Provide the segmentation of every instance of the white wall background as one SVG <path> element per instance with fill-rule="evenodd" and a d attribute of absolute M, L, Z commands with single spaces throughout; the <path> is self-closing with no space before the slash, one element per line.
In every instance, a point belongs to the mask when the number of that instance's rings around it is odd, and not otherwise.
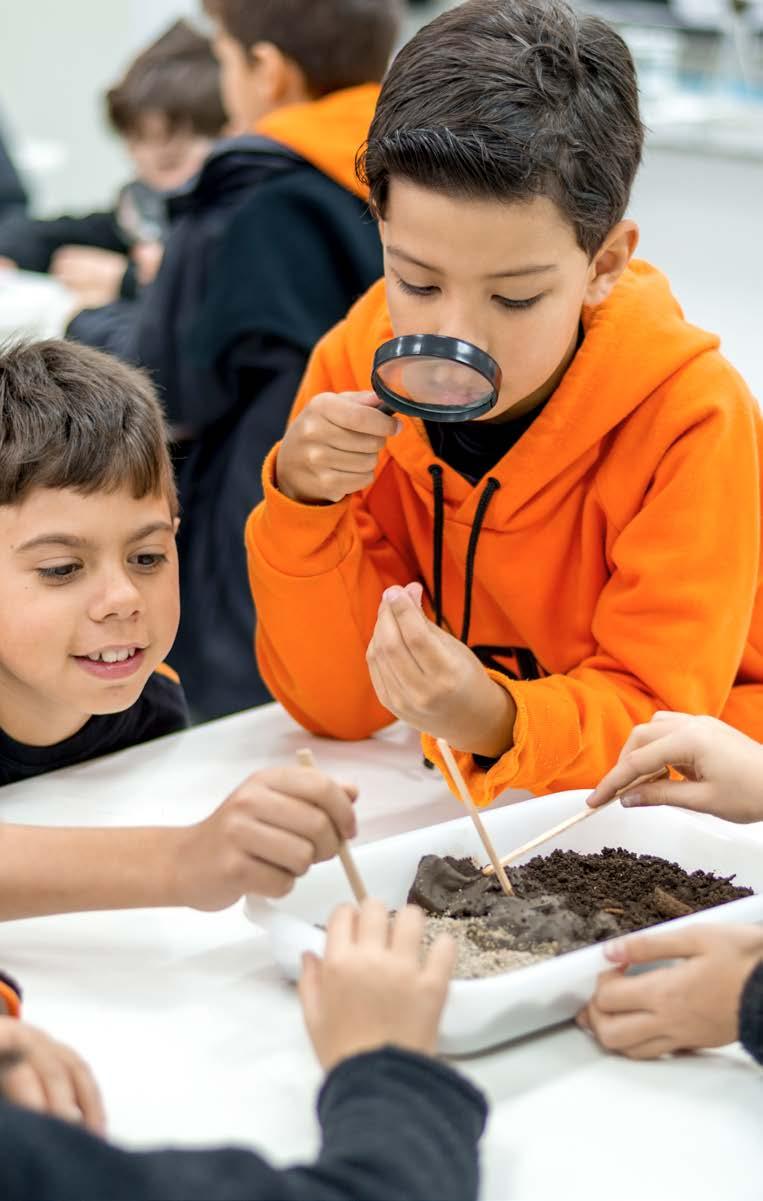
<path fill-rule="evenodd" d="M 199 16 L 202 5 L 194 0 L 0 0 L 0 117 L 24 160 L 31 156 L 31 178 L 36 206 L 42 213 L 105 203 L 129 174 L 117 139 L 112 136 L 103 117 L 102 94 L 118 77 L 135 53 L 179 16 Z"/>

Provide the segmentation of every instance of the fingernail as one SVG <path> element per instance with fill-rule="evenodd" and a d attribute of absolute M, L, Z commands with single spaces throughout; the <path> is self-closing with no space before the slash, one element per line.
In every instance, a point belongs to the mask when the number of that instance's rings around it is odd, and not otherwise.
<path fill-rule="evenodd" d="M 611 962 L 618 964 L 622 964 L 626 962 L 627 958 L 626 945 L 624 941 L 615 941 L 605 944 L 603 948 L 605 957 Z"/>
<path fill-rule="evenodd" d="M 634 807 L 641 804 L 641 795 L 637 793 L 627 793 L 621 799 L 621 805 L 625 807 Z"/>
<path fill-rule="evenodd" d="M 387 588 L 383 594 L 383 600 L 388 601 L 394 601 L 402 598 L 405 594 L 405 590 L 400 586 L 394 586 Z"/>

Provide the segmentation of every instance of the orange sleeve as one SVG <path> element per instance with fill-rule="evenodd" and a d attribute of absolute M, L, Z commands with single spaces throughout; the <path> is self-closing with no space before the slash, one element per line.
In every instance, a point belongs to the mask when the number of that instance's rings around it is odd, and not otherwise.
<path fill-rule="evenodd" d="M 14 1018 L 19 1018 L 21 1015 L 21 999 L 19 993 L 7 980 L 0 978 L 0 1014 Z"/>
<path fill-rule="evenodd" d="M 247 522 L 246 541 L 251 587 L 258 615 L 256 645 L 261 674 L 273 694 L 298 722 L 313 732 L 341 739 L 363 739 L 396 719 L 377 701 L 365 660 L 383 590 L 394 583 L 408 582 L 414 570 L 381 534 L 360 493 L 331 505 L 306 505 L 291 500 L 278 491 L 274 478 L 278 444 L 266 459 L 263 472 L 264 498 Z M 347 367 L 342 368 L 342 325 L 330 333 L 315 350 L 295 403 L 292 419 L 312 397 L 323 391 L 342 391 L 356 387 Z M 379 472 L 390 469 L 389 460 L 382 456 Z"/>
<path fill-rule="evenodd" d="M 634 724 L 645 722 L 658 708 L 719 716 L 727 701 L 748 639 L 760 574 L 760 468 L 754 406 L 741 395 L 722 408 L 716 407 L 671 444 L 660 460 L 643 504 L 615 536 L 611 549 L 612 573 L 602 592 L 594 618 L 595 653 L 568 672 L 533 681 L 516 681 L 490 673 L 512 696 L 518 708 L 514 746 L 486 771 L 467 753 L 457 757 L 477 803 L 487 806 L 507 788 L 526 788 L 538 793 L 595 786 L 616 760 Z M 436 745 L 426 735 L 423 740 L 426 756 L 443 768 Z"/>

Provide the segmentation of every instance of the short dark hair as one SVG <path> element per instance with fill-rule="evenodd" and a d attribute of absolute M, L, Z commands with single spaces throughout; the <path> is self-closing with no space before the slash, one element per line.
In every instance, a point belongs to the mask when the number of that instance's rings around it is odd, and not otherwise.
<path fill-rule="evenodd" d="M 171 132 L 188 129 L 202 136 L 214 138 L 220 134 L 226 122 L 220 87 L 220 71 L 210 40 L 184 20 L 175 23 L 132 62 L 121 81 L 107 92 L 106 101 L 108 115 L 114 129 L 123 136 L 140 133 L 142 117 L 151 112 L 159 112 L 164 116 Z"/>
<path fill-rule="evenodd" d="M 173 515 L 177 512 L 177 498 L 164 418 L 153 387 L 146 374 L 106 354 L 62 339 L 14 344 L 0 349 L 0 506 L 20 503 L 33 488 L 74 489 L 83 493 L 110 492 L 126 485 L 137 499 L 150 495 L 167 495 Z"/>
<path fill-rule="evenodd" d="M 630 53 L 621 37 L 601 19 L 574 11 L 562 0 L 469 0 L 426 25 L 398 55 L 384 84 L 367 142 L 358 159 L 358 175 L 368 185 L 374 210 L 384 215 L 389 179 L 396 176 L 453 196 L 515 202 L 541 195 L 552 199 L 574 228 L 578 244 L 591 257 L 625 212 L 643 149 L 644 129 L 640 119 L 636 73 Z"/>
<path fill-rule="evenodd" d="M 318 97 L 343 89 L 382 80 L 401 29 L 401 8 L 399 0 L 204 0 L 206 12 L 220 22 L 225 31 L 242 45 L 247 53 L 258 42 L 270 42 L 299 66 L 305 77 L 310 93 Z"/>

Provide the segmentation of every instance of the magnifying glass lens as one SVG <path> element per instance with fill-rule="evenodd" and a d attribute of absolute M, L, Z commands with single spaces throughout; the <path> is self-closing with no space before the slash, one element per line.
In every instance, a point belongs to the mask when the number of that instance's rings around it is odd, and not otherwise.
<path fill-rule="evenodd" d="M 472 344 L 458 339 L 436 335 L 406 335 L 384 343 L 376 352 L 372 376 L 373 387 L 387 411 L 404 413 L 428 420 L 447 422 L 463 421 L 486 414 L 496 404 L 501 386 L 501 372 L 499 366 L 488 354 Z"/>
<path fill-rule="evenodd" d="M 490 398 L 494 389 L 480 372 L 464 364 L 438 358 L 412 356 L 388 362 L 379 368 L 378 375 L 385 388 L 400 398 L 415 404 L 426 406 L 438 405 L 450 408 L 480 405 Z"/>

